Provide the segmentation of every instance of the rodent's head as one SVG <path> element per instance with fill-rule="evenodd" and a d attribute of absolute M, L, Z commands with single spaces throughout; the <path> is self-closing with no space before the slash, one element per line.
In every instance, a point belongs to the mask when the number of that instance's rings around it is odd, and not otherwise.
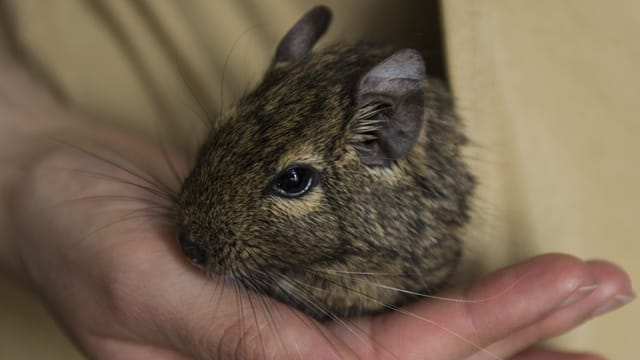
<path fill-rule="evenodd" d="M 193 263 L 209 272 L 238 282 L 249 288 L 273 296 L 319 319 L 375 312 L 405 301 L 408 295 L 388 288 L 400 288 L 410 291 L 431 291 L 440 285 L 454 269 L 460 253 L 457 231 L 467 220 L 467 198 L 473 186 L 473 181 L 459 155 L 459 147 L 464 141 L 449 97 L 440 85 L 427 80 L 422 57 L 412 49 L 394 51 L 387 48 L 361 44 L 353 46 L 336 45 L 318 53 L 310 53 L 311 48 L 324 32 L 330 20 L 329 9 L 320 6 L 310 11 L 294 26 L 280 43 L 273 63 L 260 85 L 237 103 L 224 123 L 214 130 L 200 150 L 194 169 L 185 181 L 177 204 L 179 239 L 183 250 Z"/>

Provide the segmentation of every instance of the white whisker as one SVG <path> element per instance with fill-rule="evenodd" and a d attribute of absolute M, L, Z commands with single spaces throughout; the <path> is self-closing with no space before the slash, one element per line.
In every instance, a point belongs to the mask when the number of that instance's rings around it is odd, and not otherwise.
<path fill-rule="evenodd" d="M 444 326 L 439 324 L 433 320 L 424 317 L 399 307 L 387 304 L 378 300 L 374 297 L 360 291 L 347 288 L 340 284 L 332 282 L 337 285 L 353 291 L 354 294 L 357 294 L 379 304 L 385 308 L 419 320 L 421 320 L 440 329 L 464 342 L 468 345 L 485 354 L 496 360 L 503 360 L 502 358 L 470 340 L 456 332 Z"/>
<path fill-rule="evenodd" d="M 366 283 L 385 289 L 395 291 L 406 294 L 430 299 L 446 301 L 457 303 L 465 303 L 480 304 L 490 302 L 502 296 L 512 289 L 519 281 L 515 281 L 509 286 L 494 295 L 485 298 L 475 299 L 466 299 L 446 297 L 435 295 L 426 294 L 418 292 L 403 289 L 387 285 L 382 284 L 353 276 L 343 276 L 346 278 Z M 370 275 L 376 273 L 358 272 L 349 272 L 335 271 L 336 273 L 353 274 L 357 275 L 361 274 Z M 327 275 L 342 276 L 328 271 L 321 271 Z"/>

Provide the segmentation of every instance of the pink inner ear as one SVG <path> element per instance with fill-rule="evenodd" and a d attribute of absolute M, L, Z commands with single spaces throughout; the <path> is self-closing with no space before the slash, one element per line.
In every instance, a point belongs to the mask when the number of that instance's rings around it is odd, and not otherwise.
<path fill-rule="evenodd" d="M 422 57 L 417 51 L 410 49 L 404 49 L 395 53 L 381 62 L 364 75 L 360 82 L 357 97 L 358 107 L 362 107 L 377 103 L 388 104 L 392 110 L 388 117 L 383 119 L 375 133 L 375 140 L 360 144 L 361 154 L 361 159 L 365 164 L 379 166 L 386 166 L 393 160 L 401 159 L 417 144 L 424 120 L 424 91 L 425 67 Z"/>

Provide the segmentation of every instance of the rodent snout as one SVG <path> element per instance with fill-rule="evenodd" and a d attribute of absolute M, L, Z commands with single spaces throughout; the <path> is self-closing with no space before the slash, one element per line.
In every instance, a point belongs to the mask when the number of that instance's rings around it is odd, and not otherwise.
<path fill-rule="evenodd" d="M 180 246 L 185 256 L 190 260 L 192 264 L 198 267 L 203 267 L 206 265 L 207 257 L 206 251 L 192 239 L 191 233 L 185 228 L 181 228 L 178 232 L 178 235 L 177 235 Z"/>

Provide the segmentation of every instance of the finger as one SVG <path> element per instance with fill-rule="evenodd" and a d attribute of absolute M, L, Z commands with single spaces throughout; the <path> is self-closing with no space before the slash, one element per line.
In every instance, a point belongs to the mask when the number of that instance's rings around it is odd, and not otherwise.
<path fill-rule="evenodd" d="M 591 261 L 587 263 L 589 270 L 597 280 L 598 286 L 582 294 L 579 289 L 575 296 L 570 297 L 569 304 L 565 304 L 540 321 L 518 331 L 504 339 L 498 341 L 487 348 L 487 350 L 502 357 L 508 357 L 542 340 L 558 336 L 564 333 L 596 315 L 622 306 L 633 298 L 629 276 L 623 270 L 612 264 L 601 261 Z M 480 353 L 476 359 L 484 358 Z"/>
<path fill-rule="evenodd" d="M 381 316 L 375 319 L 371 330 L 375 340 L 391 352 L 397 354 L 409 351 L 413 357 L 439 359 L 462 358 L 474 353 L 520 329 L 524 328 L 547 316 L 579 288 L 594 284 L 597 280 L 590 272 L 586 263 L 576 258 L 565 255 L 552 254 L 540 256 L 516 265 L 500 270 L 466 289 L 454 291 L 445 296 L 467 300 L 467 302 L 457 302 L 438 300 L 423 301 L 402 309 L 403 313 L 397 313 Z M 485 351 L 489 358 L 499 358 Z M 485 301 L 473 301 L 479 299 L 489 299 Z"/>
<path fill-rule="evenodd" d="M 563 352 L 546 349 L 532 349 L 519 354 L 512 358 L 512 360 L 604 360 L 604 358 L 600 356 L 594 354 L 582 353 L 575 353 Z"/>

